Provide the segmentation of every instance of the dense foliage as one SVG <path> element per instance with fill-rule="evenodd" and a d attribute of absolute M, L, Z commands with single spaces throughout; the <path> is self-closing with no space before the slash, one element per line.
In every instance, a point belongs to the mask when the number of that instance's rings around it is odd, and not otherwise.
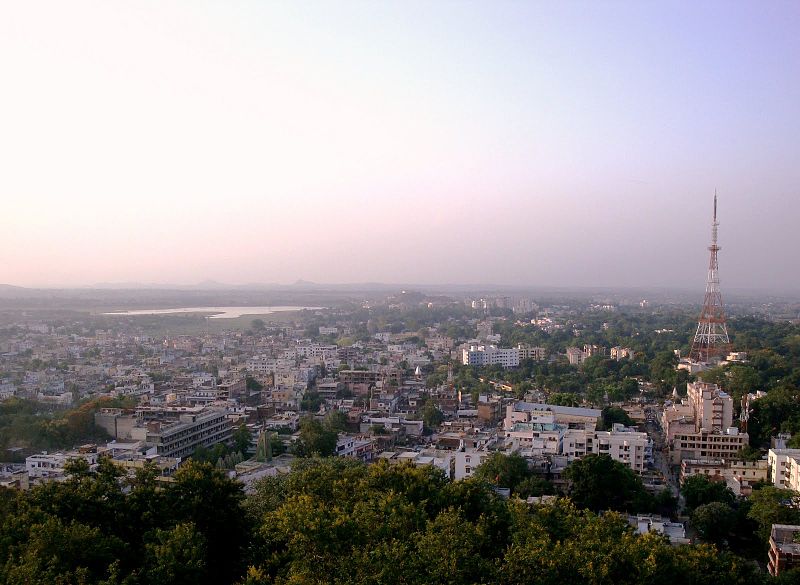
<path fill-rule="evenodd" d="M 87 401 L 69 410 L 58 410 L 41 403 L 17 398 L 14 398 L 0 402 L 0 451 L 13 447 L 19 447 L 27 451 L 49 449 L 71 448 L 78 444 L 100 440 L 105 440 L 109 438 L 104 430 L 95 426 L 94 413 L 101 408 L 116 407 L 131 407 L 134 402 L 123 398 L 116 399 L 104 398 Z"/>
<path fill-rule="evenodd" d="M 263 479 L 247 497 L 240 485 L 209 465 L 189 462 L 178 473 L 173 484 L 160 488 L 151 469 L 140 470 L 133 479 L 121 479 L 119 469 L 105 460 L 94 474 L 83 464 L 73 464 L 69 481 L 41 486 L 24 493 L 0 490 L 0 583 L 127 584 L 325 583 L 414 584 L 444 583 L 561 584 L 757 583 L 768 580 L 753 565 L 710 545 L 672 547 L 662 536 L 637 536 L 623 516 L 610 512 L 598 515 L 563 498 L 550 505 L 535 506 L 501 498 L 482 480 L 449 481 L 435 468 L 381 463 L 369 466 L 336 458 L 298 460 L 291 474 Z"/>

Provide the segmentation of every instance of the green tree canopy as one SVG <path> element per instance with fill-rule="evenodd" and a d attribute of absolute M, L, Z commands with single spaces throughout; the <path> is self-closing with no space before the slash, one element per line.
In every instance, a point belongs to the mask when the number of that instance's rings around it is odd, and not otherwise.
<path fill-rule="evenodd" d="M 318 421 L 312 417 L 308 416 L 301 419 L 299 437 L 294 445 L 294 451 L 298 456 L 305 457 L 317 456 L 322 457 L 330 456 L 334 454 L 338 437 L 338 433 L 334 431 L 328 430 Z"/>
<path fill-rule="evenodd" d="M 570 481 L 569 496 L 580 507 L 596 511 L 608 510 L 634 512 L 646 510 L 652 507 L 652 502 L 640 479 L 630 468 L 607 455 L 590 454 L 569 464 L 563 475 Z"/>
<path fill-rule="evenodd" d="M 703 475 L 694 475 L 685 479 L 681 487 L 681 492 L 685 499 L 687 510 L 692 511 L 699 506 L 715 502 L 719 502 L 732 506 L 736 500 L 736 495 L 729 489 L 724 481 L 713 481 Z"/>
<path fill-rule="evenodd" d="M 735 510 L 727 504 L 716 501 L 710 503 L 701 505 L 695 508 L 691 515 L 691 522 L 694 527 L 703 540 L 710 543 L 721 545 L 725 542 L 736 523 L 737 518 Z"/>
<path fill-rule="evenodd" d="M 512 492 L 516 492 L 518 484 L 531 477 L 532 474 L 529 468 L 527 460 L 515 453 L 508 455 L 499 452 L 495 452 L 485 459 L 482 464 L 477 467 L 474 473 L 475 477 L 493 484 L 499 487 L 503 487 L 510 488 Z"/>

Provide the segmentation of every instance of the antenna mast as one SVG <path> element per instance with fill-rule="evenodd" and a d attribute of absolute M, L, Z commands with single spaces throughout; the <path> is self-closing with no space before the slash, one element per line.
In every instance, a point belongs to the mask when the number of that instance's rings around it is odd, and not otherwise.
<path fill-rule="evenodd" d="M 728 351 L 730 345 L 719 282 L 718 267 L 718 253 L 720 249 L 718 245 L 717 195 L 715 190 L 713 210 L 712 233 L 712 241 L 709 247 L 710 256 L 706 289 L 703 308 L 700 315 L 696 332 L 689 356 L 691 360 L 704 363 L 718 359 Z"/>

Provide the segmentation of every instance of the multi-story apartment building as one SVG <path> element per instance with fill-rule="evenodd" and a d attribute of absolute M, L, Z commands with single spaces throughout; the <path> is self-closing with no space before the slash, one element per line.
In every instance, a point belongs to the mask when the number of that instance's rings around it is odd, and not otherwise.
<path fill-rule="evenodd" d="M 671 464 L 680 464 L 682 459 L 735 459 L 739 450 L 748 444 L 749 440 L 747 433 L 740 433 L 733 425 L 733 399 L 715 384 L 697 382 L 687 384 L 687 398 L 680 403 L 666 407 L 662 416 L 662 424 L 671 452 Z"/>
<path fill-rule="evenodd" d="M 741 433 L 735 428 L 728 428 L 725 433 L 715 432 L 704 429 L 694 432 L 680 432 L 675 434 L 671 447 L 671 463 L 678 466 L 683 459 L 736 459 L 739 451 L 749 443 L 749 437 L 747 433 Z"/>
<path fill-rule="evenodd" d="M 731 427 L 733 423 L 733 399 L 715 384 L 701 382 L 687 383 L 687 399 L 693 410 L 695 419 L 695 431 L 706 429 L 712 431 L 722 432 Z"/>
<path fill-rule="evenodd" d="M 573 407 L 518 401 L 506 407 L 505 429 L 509 430 L 516 423 L 541 422 L 545 423 L 550 422 L 560 424 L 570 428 L 576 428 L 590 430 L 595 429 L 601 416 L 601 411 L 597 409 Z"/>
<path fill-rule="evenodd" d="M 581 365 L 587 357 L 581 349 L 577 347 L 570 347 L 566 349 L 566 354 L 570 365 Z"/>
<path fill-rule="evenodd" d="M 634 355 L 634 351 L 630 348 L 618 346 L 610 348 L 610 358 L 618 361 L 627 358 L 632 359 Z"/>
<path fill-rule="evenodd" d="M 508 406 L 504 426 L 506 439 L 517 449 L 527 456 L 564 456 L 569 461 L 591 454 L 605 454 L 639 472 L 643 472 L 652 457 L 652 444 L 647 434 L 616 423 L 610 432 L 595 430 L 602 411 L 594 409 L 566 407 L 532 403 L 518 402 Z"/>
<path fill-rule="evenodd" d="M 543 361 L 547 359 L 547 350 L 543 347 L 529 347 L 523 344 L 519 344 L 517 348 L 519 352 L 519 360 L 531 359 L 535 361 Z"/>
<path fill-rule="evenodd" d="M 130 436 L 137 440 L 143 440 L 148 444 L 155 447 L 158 455 L 165 457 L 183 458 L 192 454 L 196 448 L 200 446 L 209 447 L 221 442 L 229 441 L 232 434 L 232 428 L 224 410 L 209 409 L 198 412 L 181 413 L 175 421 L 148 421 L 145 426 L 133 429 Z"/>
<path fill-rule="evenodd" d="M 573 429 L 567 430 L 563 438 L 561 454 L 567 456 L 570 461 L 577 459 L 589 454 L 605 454 L 617 461 L 623 463 L 638 473 L 642 473 L 652 458 L 652 443 L 647 433 L 635 431 L 620 424 L 615 424 L 611 431 L 602 431 Z"/>
<path fill-rule="evenodd" d="M 520 355 L 519 349 L 515 348 L 499 348 L 493 345 L 472 345 L 467 349 L 462 349 L 462 363 L 465 365 L 482 366 L 493 365 L 500 365 L 506 368 L 519 367 Z"/>
<path fill-rule="evenodd" d="M 775 487 L 800 491 L 800 449 L 776 449 L 774 448 L 769 450 L 767 459 L 769 468 L 769 480 Z"/>

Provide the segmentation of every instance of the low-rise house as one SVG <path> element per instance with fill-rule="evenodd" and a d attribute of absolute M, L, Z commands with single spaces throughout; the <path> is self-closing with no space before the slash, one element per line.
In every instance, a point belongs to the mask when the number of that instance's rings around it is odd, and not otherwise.
<path fill-rule="evenodd" d="M 799 566 L 800 566 L 800 526 L 796 525 L 773 524 L 771 531 L 769 542 L 768 561 L 768 571 L 773 576 L 777 576 Z"/>

